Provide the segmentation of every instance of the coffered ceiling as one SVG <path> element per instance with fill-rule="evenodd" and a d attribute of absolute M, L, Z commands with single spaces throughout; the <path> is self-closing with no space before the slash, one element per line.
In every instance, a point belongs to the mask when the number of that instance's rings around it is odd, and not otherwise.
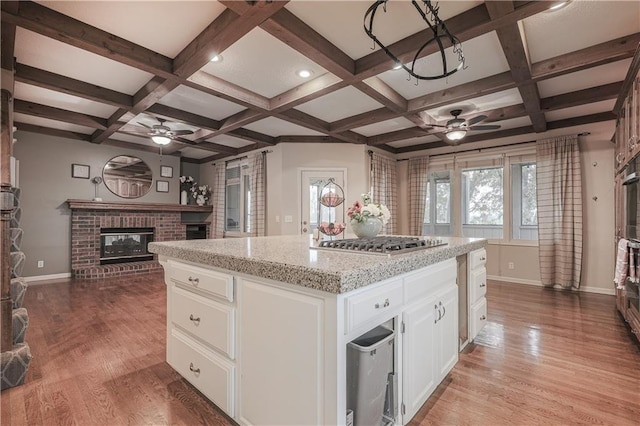
<path fill-rule="evenodd" d="M 487 115 L 482 124 L 500 125 L 498 130 L 468 132 L 462 143 L 496 140 L 518 135 L 534 140 L 539 132 L 607 122 L 613 134 L 614 116 L 612 109 L 640 39 L 640 1 L 573 1 L 557 11 L 548 10 L 556 1 L 439 1 L 440 15 L 447 27 L 462 43 L 467 67 L 444 79 L 416 82 L 403 70 L 392 70 L 393 62 L 363 31 L 363 18 L 373 0 L 361 1 L 117 1 L 2 1 L 2 68 L 15 71 L 14 120 L 17 129 L 96 143 L 159 151 L 148 136 L 140 136 L 161 117 L 171 129 L 194 131 L 173 141 L 163 149 L 194 162 L 205 162 L 280 143 L 340 142 L 366 144 L 400 154 L 448 145 L 440 126 L 452 118 L 450 111 L 461 108 L 463 118 Z M 390 0 L 384 13 L 380 7 L 375 22 L 376 34 L 399 58 L 409 63 L 428 38 L 426 25 L 409 1 Z M 433 43 L 420 54 L 417 66 L 438 73 L 439 60 Z M 296 74 L 302 68 L 312 72 L 306 80 Z M 210 62 L 215 54 L 222 55 L 222 61 Z"/>

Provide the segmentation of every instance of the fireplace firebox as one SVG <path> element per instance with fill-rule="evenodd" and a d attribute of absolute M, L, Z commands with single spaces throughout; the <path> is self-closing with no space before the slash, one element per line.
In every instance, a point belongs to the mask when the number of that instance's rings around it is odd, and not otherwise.
<path fill-rule="evenodd" d="M 147 248 L 149 243 L 154 240 L 154 228 L 100 228 L 100 265 L 122 263 L 139 262 L 153 260 L 153 254 L 148 252 Z"/>

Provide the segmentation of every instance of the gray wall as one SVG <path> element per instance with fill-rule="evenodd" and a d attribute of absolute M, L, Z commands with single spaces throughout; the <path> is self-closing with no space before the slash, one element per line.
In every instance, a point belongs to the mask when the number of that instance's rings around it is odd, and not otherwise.
<path fill-rule="evenodd" d="M 14 146 L 14 155 L 19 161 L 19 186 L 21 190 L 21 226 L 24 231 L 22 245 L 22 249 L 26 256 L 26 263 L 23 273 L 24 277 L 70 273 L 70 211 L 65 203 L 66 199 L 78 199 L 91 200 L 94 196 L 94 186 L 89 179 L 71 178 L 71 163 L 90 165 L 90 177 L 102 176 L 102 168 L 108 160 L 118 155 L 132 155 L 141 158 L 152 170 L 154 180 L 150 191 L 142 197 L 135 199 L 124 199 L 113 194 L 101 183 L 99 189 L 99 195 L 104 201 L 174 203 L 179 203 L 179 185 L 180 163 L 179 157 L 162 155 L 162 165 L 173 167 L 173 178 L 160 178 L 160 155 L 155 153 L 94 144 L 62 138 L 18 131 L 16 135 L 17 141 Z M 155 191 L 157 179 L 169 181 L 169 193 L 159 193 Z M 37 268 L 37 260 L 44 260 L 44 268 Z"/>

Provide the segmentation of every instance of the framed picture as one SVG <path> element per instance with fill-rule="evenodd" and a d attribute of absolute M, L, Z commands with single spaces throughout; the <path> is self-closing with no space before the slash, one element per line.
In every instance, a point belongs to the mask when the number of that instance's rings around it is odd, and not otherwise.
<path fill-rule="evenodd" d="M 173 168 L 170 166 L 161 166 L 160 175 L 161 177 L 172 178 L 173 176 Z"/>
<path fill-rule="evenodd" d="M 163 181 L 160 180 L 156 181 L 156 191 L 159 192 L 169 192 L 169 182 L 167 181 Z"/>
<path fill-rule="evenodd" d="M 72 177 L 74 178 L 78 178 L 89 179 L 90 175 L 90 166 L 88 165 L 76 164 L 72 164 Z"/>

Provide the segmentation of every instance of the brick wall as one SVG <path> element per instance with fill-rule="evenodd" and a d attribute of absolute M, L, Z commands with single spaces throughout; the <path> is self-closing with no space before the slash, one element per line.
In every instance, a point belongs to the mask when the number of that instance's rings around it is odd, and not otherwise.
<path fill-rule="evenodd" d="M 144 274 L 163 270 L 157 260 L 149 261 L 104 265 L 100 265 L 100 228 L 137 227 L 147 227 L 155 229 L 154 241 L 184 240 L 186 236 L 186 226 L 181 223 L 181 212 L 165 211 L 135 211 L 113 210 L 72 210 L 71 221 L 71 261 L 72 277 L 86 279 L 104 278 L 136 274 Z"/>

